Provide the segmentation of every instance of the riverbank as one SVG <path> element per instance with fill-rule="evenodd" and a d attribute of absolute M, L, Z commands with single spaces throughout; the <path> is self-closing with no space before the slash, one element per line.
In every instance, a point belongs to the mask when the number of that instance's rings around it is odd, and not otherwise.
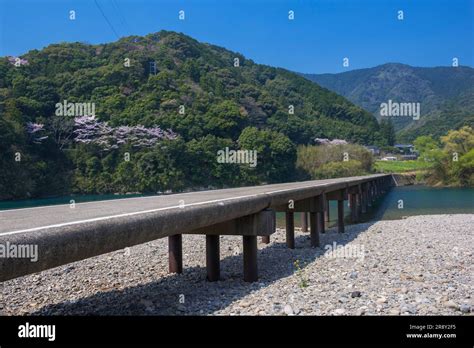
<path fill-rule="evenodd" d="M 281 229 L 272 236 L 270 245 L 259 243 L 259 282 L 250 284 L 242 281 L 241 237 L 221 237 L 221 265 L 222 281 L 212 283 L 205 281 L 205 240 L 203 236 L 187 235 L 183 237 L 184 271 L 182 275 L 167 275 L 167 240 L 163 239 L 67 265 L 36 274 L 0 283 L 0 312 L 5 315 L 37 314 L 41 315 L 82 314 L 111 315 L 211 314 L 224 315 L 424 315 L 472 315 L 474 304 L 474 253 L 471 248 L 474 243 L 474 214 L 414 216 L 403 220 L 381 221 L 348 226 L 346 234 L 338 234 L 333 228 L 321 237 L 321 248 L 313 249 L 309 248 L 309 233 L 296 232 L 296 249 L 290 251 L 285 244 L 285 232 Z M 331 254 L 329 246 L 337 251 Z M 299 267 L 293 264 L 298 259 Z"/>

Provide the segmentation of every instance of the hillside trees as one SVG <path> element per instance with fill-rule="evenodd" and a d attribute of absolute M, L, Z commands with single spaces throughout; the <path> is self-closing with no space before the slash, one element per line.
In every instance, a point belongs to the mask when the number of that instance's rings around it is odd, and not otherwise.
<path fill-rule="evenodd" d="M 474 186 L 474 129 L 468 126 L 465 126 L 458 130 L 451 130 L 444 136 L 440 137 L 439 142 L 429 136 L 420 136 L 415 141 L 415 147 L 420 153 L 420 160 L 434 163 L 427 177 L 428 183 L 435 185 L 470 186 Z"/>
<path fill-rule="evenodd" d="M 255 168 L 243 167 L 244 175 L 247 181 L 252 181 L 256 183 L 263 182 L 282 182 L 294 180 L 295 175 L 296 147 L 285 134 L 269 130 L 259 130 L 254 127 L 249 127 L 244 129 L 238 140 L 240 148 L 250 150 L 256 151 L 258 155 L 258 163 Z"/>
<path fill-rule="evenodd" d="M 299 146 L 297 150 L 297 168 L 309 178 L 314 179 L 323 179 L 339 177 L 354 176 L 368 174 L 372 171 L 373 159 L 372 154 L 366 149 L 360 145 L 349 144 L 345 145 L 341 145 Z"/>
<path fill-rule="evenodd" d="M 286 181 L 295 179 L 296 145 L 311 144 L 315 137 L 341 138 L 361 144 L 372 144 L 380 136 L 378 124 L 370 114 L 337 95 L 289 71 L 257 64 L 237 53 L 215 46 L 201 43 L 183 34 L 163 31 L 142 37 L 130 36 L 109 44 L 93 45 L 78 43 L 64 43 L 51 45 L 41 50 L 32 50 L 21 57 L 28 63 L 17 68 L 6 58 L 0 58 L 0 140 L 2 170 L 1 175 L 0 199 L 22 198 L 74 193 L 152 192 L 212 187 L 213 188 Z M 84 137 L 71 119 L 56 115 L 55 104 L 67 101 L 73 103 L 94 103 L 96 112 L 95 126 L 100 128 L 92 138 Z M 216 152 L 225 148 L 257 150 L 258 164 L 256 169 L 244 164 L 216 163 Z M 28 124 L 43 125 L 41 136 L 48 137 L 39 142 L 28 133 Z M 21 152 L 22 162 L 14 162 L 15 152 Z M 172 129 L 173 138 L 158 134 Z M 126 153 L 130 153 L 130 161 L 123 160 Z M 239 67 L 234 66 L 235 58 L 239 58 Z M 123 63 L 129 58 L 129 67 Z"/>
<path fill-rule="evenodd" d="M 392 146 L 395 144 L 396 138 L 395 130 L 393 125 L 391 121 L 385 118 L 383 118 L 380 123 L 380 130 L 381 140 L 379 144 L 381 146 Z"/>

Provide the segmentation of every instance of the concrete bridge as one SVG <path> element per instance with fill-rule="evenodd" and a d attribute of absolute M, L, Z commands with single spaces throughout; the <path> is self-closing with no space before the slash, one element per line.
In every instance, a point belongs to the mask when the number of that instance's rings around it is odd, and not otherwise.
<path fill-rule="evenodd" d="M 294 213 L 301 213 L 303 231 L 309 231 L 312 247 L 319 247 L 319 234 L 324 232 L 329 200 L 336 200 L 338 209 L 338 231 L 344 233 L 344 200 L 349 199 L 352 222 L 357 222 L 360 214 L 366 212 L 376 198 L 387 192 L 392 184 L 391 175 L 380 174 L 366 176 L 206 191 L 168 195 L 62 205 L 0 211 L 0 245 L 12 247 L 37 246 L 38 260 L 34 262 L 28 258 L 0 257 L 0 281 L 6 280 L 161 238 L 168 237 L 169 245 L 169 272 L 182 273 L 182 234 L 204 234 L 206 239 L 206 255 L 207 277 L 209 281 L 218 280 L 220 271 L 219 235 L 241 235 L 243 239 L 243 267 L 244 281 L 257 281 L 257 236 L 261 236 L 264 242 L 268 243 L 270 236 L 276 231 L 275 212 L 284 212 L 286 216 L 286 240 L 288 248 L 294 248 Z"/>

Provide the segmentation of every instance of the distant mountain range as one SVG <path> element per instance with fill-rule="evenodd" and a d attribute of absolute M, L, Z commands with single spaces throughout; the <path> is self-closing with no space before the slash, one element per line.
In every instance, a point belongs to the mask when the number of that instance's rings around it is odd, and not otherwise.
<path fill-rule="evenodd" d="M 345 97 L 357 105 L 369 111 L 380 120 L 381 104 L 391 101 L 398 103 L 420 103 L 420 116 L 419 121 L 409 117 L 390 117 L 397 132 L 398 141 L 411 141 L 418 136 L 425 135 L 441 136 L 451 129 L 457 129 L 464 125 L 474 126 L 474 69 L 466 66 L 422 68 L 396 63 L 389 63 L 371 68 L 355 70 L 334 74 L 303 74 L 303 76 L 320 85 Z"/>

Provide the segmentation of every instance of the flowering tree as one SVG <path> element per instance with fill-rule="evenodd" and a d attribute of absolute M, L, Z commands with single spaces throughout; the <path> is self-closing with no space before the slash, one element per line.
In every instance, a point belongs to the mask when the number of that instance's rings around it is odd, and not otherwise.
<path fill-rule="evenodd" d="M 83 116 L 75 118 L 74 140 L 79 143 L 92 144 L 98 145 L 105 150 L 117 149 L 121 145 L 126 144 L 130 144 L 135 147 L 153 147 L 158 141 L 166 139 L 175 139 L 178 135 L 170 130 L 163 130 L 159 127 L 147 128 L 141 125 L 133 126 L 110 127 L 106 122 L 100 122 L 93 116 Z"/>
<path fill-rule="evenodd" d="M 345 140 L 341 139 L 336 139 L 330 140 L 326 138 L 315 138 L 314 140 L 317 145 L 346 145 L 349 143 Z"/>
<path fill-rule="evenodd" d="M 49 137 L 47 136 L 42 136 L 41 134 L 44 130 L 44 126 L 43 124 L 28 122 L 26 125 L 26 130 L 31 141 L 36 144 L 41 144 L 43 140 L 47 139 Z"/>
<path fill-rule="evenodd" d="M 113 129 L 104 122 L 100 122 L 96 120 L 94 116 L 82 116 L 75 118 L 75 123 L 74 138 L 75 142 L 87 144 L 91 144 L 93 143 L 105 148 L 106 149 L 110 149 L 109 140 L 112 136 Z"/>

